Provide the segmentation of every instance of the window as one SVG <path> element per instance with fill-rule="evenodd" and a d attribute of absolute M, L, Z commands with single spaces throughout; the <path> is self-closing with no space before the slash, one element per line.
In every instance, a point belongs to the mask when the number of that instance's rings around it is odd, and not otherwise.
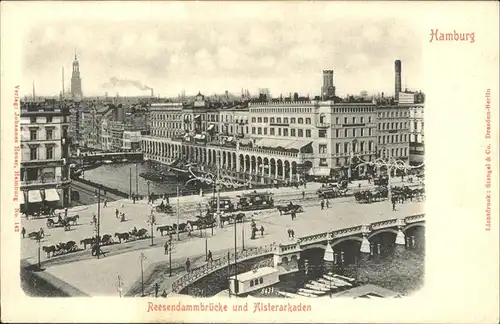
<path fill-rule="evenodd" d="M 283 130 L 283 136 L 288 136 L 288 130 L 289 129 L 285 128 Z"/>
<path fill-rule="evenodd" d="M 255 127 L 252 127 L 252 134 L 255 134 Z"/>
<path fill-rule="evenodd" d="M 37 130 L 32 129 L 31 131 L 30 129 L 30 140 L 36 140 L 37 138 Z"/>
<path fill-rule="evenodd" d="M 366 143 L 362 142 L 360 144 L 360 151 L 363 152 L 364 152 L 365 148 L 365 144 Z"/>
<path fill-rule="evenodd" d="M 254 285 L 254 283 L 251 279 L 250 283 L 250 287 L 253 287 Z"/>
<path fill-rule="evenodd" d="M 344 129 L 344 137 L 348 137 L 348 129 Z"/>
<path fill-rule="evenodd" d="M 268 123 L 268 117 L 264 117 L 264 123 Z"/>
<path fill-rule="evenodd" d="M 339 138 L 340 132 L 339 134 L 339 129 L 336 129 L 335 134 L 336 134 L 336 138 Z"/>
<path fill-rule="evenodd" d="M 281 136 L 282 134 L 282 129 L 280 128 L 278 128 L 278 135 Z"/>
<path fill-rule="evenodd" d="M 298 129 L 298 137 L 303 137 L 303 129 Z"/>
<path fill-rule="evenodd" d="M 371 116 L 369 116 L 368 119 L 368 123 L 371 123 Z"/>
<path fill-rule="evenodd" d="M 356 122 L 356 117 L 352 117 L 352 123 L 355 124 Z"/>
<path fill-rule="evenodd" d="M 263 280 L 262 276 L 259 280 L 259 283 L 262 284 L 263 284 Z"/>
<path fill-rule="evenodd" d="M 52 140 L 53 138 L 53 130 L 51 129 L 46 129 L 46 139 L 48 140 Z"/>
<path fill-rule="evenodd" d="M 335 153 L 340 153 L 340 143 L 336 143 L 335 148 Z"/>
<path fill-rule="evenodd" d="M 255 123 L 256 122 L 256 118 L 254 117 L 252 117 L 252 123 Z"/>
<path fill-rule="evenodd" d="M 318 137 L 322 138 L 326 138 L 327 136 L 327 131 L 325 130 L 319 130 L 318 133 Z"/>
<path fill-rule="evenodd" d="M 328 166 L 327 159 L 325 158 L 320 158 L 319 165 L 320 166 Z"/>
<path fill-rule="evenodd" d="M 364 123 L 364 117 L 360 117 L 360 122 L 363 123 Z"/>
<path fill-rule="evenodd" d="M 364 130 L 362 127 L 360 130 L 360 136 L 364 136 Z"/>
<path fill-rule="evenodd" d="M 290 119 L 290 123 L 293 124 L 297 123 L 296 122 L 296 118 L 294 117 L 293 117 Z"/>
<path fill-rule="evenodd" d="M 296 130 L 292 128 L 291 130 L 290 128 L 290 136 L 295 137 L 296 135 Z"/>
<path fill-rule="evenodd" d="M 270 123 L 274 123 L 275 122 L 275 118 L 273 117 L 270 118 Z"/>
<path fill-rule="evenodd" d="M 260 127 L 258 127 L 258 135 L 262 135 L 262 128 Z"/>
<path fill-rule="evenodd" d="M 30 160 L 37 160 L 37 151 L 38 151 L 37 147 L 30 147 Z"/>
<path fill-rule="evenodd" d="M 303 118 L 298 118 L 298 124 L 303 124 Z"/>
<path fill-rule="evenodd" d="M 30 122 L 31 124 L 35 124 L 37 120 L 37 118 L 35 117 L 30 117 Z"/>
<path fill-rule="evenodd" d="M 344 124 L 347 124 L 348 122 L 348 118 L 346 117 L 344 117 Z"/>
<path fill-rule="evenodd" d="M 311 124 L 311 118 L 306 118 L 306 124 Z"/>
<path fill-rule="evenodd" d="M 308 129 L 306 131 L 306 137 L 311 137 L 311 131 L 312 130 Z"/>
<path fill-rule="evenodd" d="M 324 154 L 328 152 L 326 152 L 327 149 L 327 145 L 325 144 L 320 144 L 319 147 L 319 152 L 320 154 Z"/>
<path fill-rule="evenodd" d="M 55 158 L 54 157 L 54 147 L 50 146 L 46 147 L 46 158 L 47 160 Z"/>
<path fill-rule="evenodd" d="M 344 143 L 344 153 L 345 153 L 349 152 L 349 148 L 348 143 Z"/>
<path fill-rule="evenodd" d="M 356 137 L 356 130 L 354 127 L 352 130 L 352 137 Z"/>
<path fill-rule="evenodd" d="M 271 127 L 273 128 L 270 128 L 270 135 L 275 135 L 275 128 Z"/>
<path fill-rule="evenodd" d="M 258 285 L 258 279 L 255 279 L 254 281 L 254 285 Z"/>
<path fill-rule="evenodd" d="M 52 123 L 52 119 L 53 117 L 52 116 L 48 116 L 47 118 L 46 116 L 46 122 L 48 123 Z"/>
<path fill-rule="evenodd" d="M 260 117 L 258 117 L 257 121 L 258 123 L 262 123 L 262 118 Z"/>
<path fill-rule="evenodd" d="M 283 123 L 288 124 L 288 119 L 286 116 L 283 120 Z"/>
<path fill-rule="evenodd" d="M 281 117 L 278 117 L 277 119 L 277 123 L 280 124 L 281 122 Z"/>
<path fill-rule="evenodd" d="M 336 124 L 339 124 L 340 122 L 340 118 L 338 117 L 336 117 Z"/>
<path fill-rule="evenodd" d="M 265 127 L 263 128 L 264 134 L 265 135 L 267 135 L 267 127 Z"/>

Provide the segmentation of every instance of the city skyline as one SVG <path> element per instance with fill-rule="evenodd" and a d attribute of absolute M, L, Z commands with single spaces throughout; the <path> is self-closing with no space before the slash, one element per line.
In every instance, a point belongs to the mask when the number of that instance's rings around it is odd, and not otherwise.
<path fill-rule="evenodd" d="M 320 95 L 323 69 L 334 69 L 334 84 L 339 95 L 356 94 L 364 90 L 373 93 L 383 92 L 387 95 L 394 95 L 394 59 L 402 60 L 402 86 L 423 91 L 420 46 L 414 39 L 411 24 L 392 18 L 379 17 L 337 18 L 327 21 L 318 16 L 312 19 L 299 11 L 296 6 L 279 6 L 281 12 L 294 18 L 287 19 L 277 15 L 258 20 L 254 17 L 236 17 L 218 14 L 214 17 L 201 19 L 197 16 L 202 6 L 183 6 L 185 14 L 173 19 L 157 19 L 114 22 L 101 20 L 57 20 L 28 29 L 26 36 L 27 49 L 24 56 L 22 94 L 31 95 L 31 83 L 35 80 L 37 96 L 57 96 L 62 89 L 61 68 L 70 71 L 75 49 L 79 58 L 83 93 L 87 96 L 103 96 L 107 91 L 110 97 L 118 93 L 122 96 L 149 95 L 151 88 L 163 97 L 178 96 L 184 89 L 187 94 L 195 94 L 199 91 L 207 95 L 227 91 L 238 95 L 243 87 L 256 95 L 259 88 L 268 88 L 273 96 L 297 92 L 301 95 Z M 112 79 L 133 81 L 124 86 L 112 86 Z M 64 84 L 70 85 L 67 76 Z"/>

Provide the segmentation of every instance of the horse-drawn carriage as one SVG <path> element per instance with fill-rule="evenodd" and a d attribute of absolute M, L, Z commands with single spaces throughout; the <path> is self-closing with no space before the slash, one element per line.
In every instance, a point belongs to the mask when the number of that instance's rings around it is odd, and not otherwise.
<path fill-rule="evenodd" d="M 77 225 L 78 219 L 79 219 L 79 215 L 73 215 L 75 216 L 71 216 L 64 218 L 59 217 L 57 221 L 53 220 L 55 219 L 49 218 L 47 220 L 47 224 L 46 224 L 48 228 L 63 227 L 64 227 L 65 230 L 69 230 L 71 225 Z"/>
<path fill-rule="evenodd" d="M 162 213 L 173 214 L 174 212 L 172 206 L 169 204 L 164 204 L 162 200 L 161 204 L 157 205 L 155 208 L 156 212 Z"/>
<path fill-rule="evenodd" d="M 347 196 L 347 193 L 348 189 L 346 188 L 328 187 L 324 187 L 326 188 L 321 188 L 317 190 L 318 197 L 321 199 L 330 199 L 339 197 L 343 197 Z"/>
<path fill-rule="evenodd" d="M 276 206 L 276 207 L 280 213 L 280 215 L 292 213 L 299 213 L 304 211 L 302 206 L 297 204 L 290 204 L 286 205 Z"/>
<path fill-rule="evenodd" d="M 237 209 L 235 210 L 242 211 L 246 211 L 264 209 L 273 208 L 274 204 L 273 193 L 267 192 L 258 192 L 254 191 L 254 192 L 241 195 L 237 204 Z"/>
<path fill-rule="evenodd" d="M 219 200 L 219 210 L 222 212 L 231 212 L 235 210 L 235 206 L 234 205 L 229 197 L 220 197 Z M 208 206 L 208 212 L 211 213 L 215 213 L 217 210 L 217 198 L 215 197 L 209 201 Z"/>
<path fill-rule="evenodd" d="M 227 223 L 237 222 L 241 223 L 244 222 L 245 216 L 245 214 L 241 212 L 240 213 L 236 213 L 224 214 L 220 216 L 220 221 L 221 219 L 222 224 Z"/>
<path fill-rule="evenodd" d="M 356 202 L 361 203 L 369 203 L 382 200 L 388 197 L 388 192 L 387 188 L 383 187 L 379 187 L 369 190 L 364 190 L 354 193 L 354 195 Z"/>
<path fill-rule="evenodd" d="M 78 251 L 78 247 L 75 241 L 70 241 L 66 242 L 61 242 L 55 245 L 45 246 L 42 247 L 42 249 L 47 255 L 47 257 L 51 257 L 50 253 L 52 253 L 52 257 L 56 255 L 64 254 L 72 252 Z"/>

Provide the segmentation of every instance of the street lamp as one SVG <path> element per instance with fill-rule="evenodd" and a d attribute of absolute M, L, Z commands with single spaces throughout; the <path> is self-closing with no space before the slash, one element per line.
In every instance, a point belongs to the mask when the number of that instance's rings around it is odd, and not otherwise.
<path fill-rule="evenodd" d="M 141 273 L 141 297 L 144 297 L 144 283 L 143 266 L 143 261 L 147 259 L 147 257 L 143 254 L 145 253 L 141 253 L 139 259 L 140 259 Z"/>
<path fill-rule="evenodd" d="M 171 259 L 172 253 L 172 237 L 170 234 L 168 243 L 169 263 L 169 277 L 173 276 L 172 275 L 172 257 Z"/>
<path fill-rule="evenodd" d="M 138 165 L 137 163 L 135 164 L 136 176 L 135 182 L 136 186 L 136 190 L 135 191 L 137 192 L 135 192 L 137 196 L 139 194 L 138 187 Z"/>
<path fill-rule="evenodd" d="M 148 192 L 148 199 L 150 195 L 150 180 L 147 180 Z"/>
<path fill-rule="evenodd" d="M 97 209 L 98 214 L 97 217 L 97 222 L 95 230 L 96 232 L 96 255 L 99 260 L 100 256 L 100 203 L 101 191 L 101 187 L 99 184 L 98 188 L 97 195 L 96 194 L 98 200 L 97 207 L 98 211 Z"/>
<path fill-rule="evenodd" d="M 41 268 L 41 262 L 40 258 L 41 250 L 41 238 L 39 235 L 37 240 L 38 248 L 38 269 L 40 272 Z"/>
<path fill-rule="evenodd" d="M 153 211 L 153 209 L 151 209 L 151 213 L 150 217 L 148 221 L 150 223 L 151 233 L 151 246 L 154 246 L 154 240 L 153 236 L 154 232 L 153 231 L 153 227 L 156 223 L 155 222 L 155 217 Z"/>

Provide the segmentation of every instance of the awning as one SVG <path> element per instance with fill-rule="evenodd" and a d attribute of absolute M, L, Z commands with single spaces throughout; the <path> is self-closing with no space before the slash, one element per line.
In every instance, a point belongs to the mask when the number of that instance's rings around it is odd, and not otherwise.
<path fill-rule="evenodd" d="M 210 125 L 209 125 L 207 129 L 209 131 L 211 130 L 216 126 L 212 124 Z"/>
<path fill-rule="evenodd" d="M 28 201 L 29 203 L 33 203 L 42 202 L 42 198 L 39 190 L 30 190 L 28 194 Z"/>
<path fill-rule="evenodd" d="M 312 141 L 294 140 L 271 139 L 261 139 L 261 140 L 256 141 L 255 146 L 259 147 L 276 148 L 290 149 L 299 150 L 304 147 L 312 143 Z"/>
<path fill-rule="evenodd" d="M 201 117 L 201 115 L 199 114 L 197 115 L 193 118 L 197 119 Z"/>
<path fill-rule="evenodd" d="M 234 137 L 230 136 L 232 137 L 228 137 L 227 140 L 228 142 L 232 142 L 234 139 Z"/>
<path fill-rule="evenodd" d="M 205 135 L 203 134 L 196 134 L 194 137 L 194 139 L 198 139 L 201 140 L 205 139 Z"/>
<path fill-rule="evenodd" d="M 20 205 L 25 203 L 24 192 L 25 191 L 19 191 L 18 198 L 19 203 Z"/>
<path fill-rule="evenodd" d="M 53 188 L 49 189 L 45 189 L 45 200 L 50 202 L 53 201 L 59 201 L 60 199 L 58 192 Z"/>
<path fill-rule="evenodd" d="M 185 135 L 184 133 L 184 138 L 191 136 L 188 134 L 190 133 L 186 133 Z"/>
<path fill-rule="evenodd" d="M 310 171 L 310 175 L 315 176 L 322 176 L 326 177 L 330 176 L 330 168 L 315 168 Z"/>

